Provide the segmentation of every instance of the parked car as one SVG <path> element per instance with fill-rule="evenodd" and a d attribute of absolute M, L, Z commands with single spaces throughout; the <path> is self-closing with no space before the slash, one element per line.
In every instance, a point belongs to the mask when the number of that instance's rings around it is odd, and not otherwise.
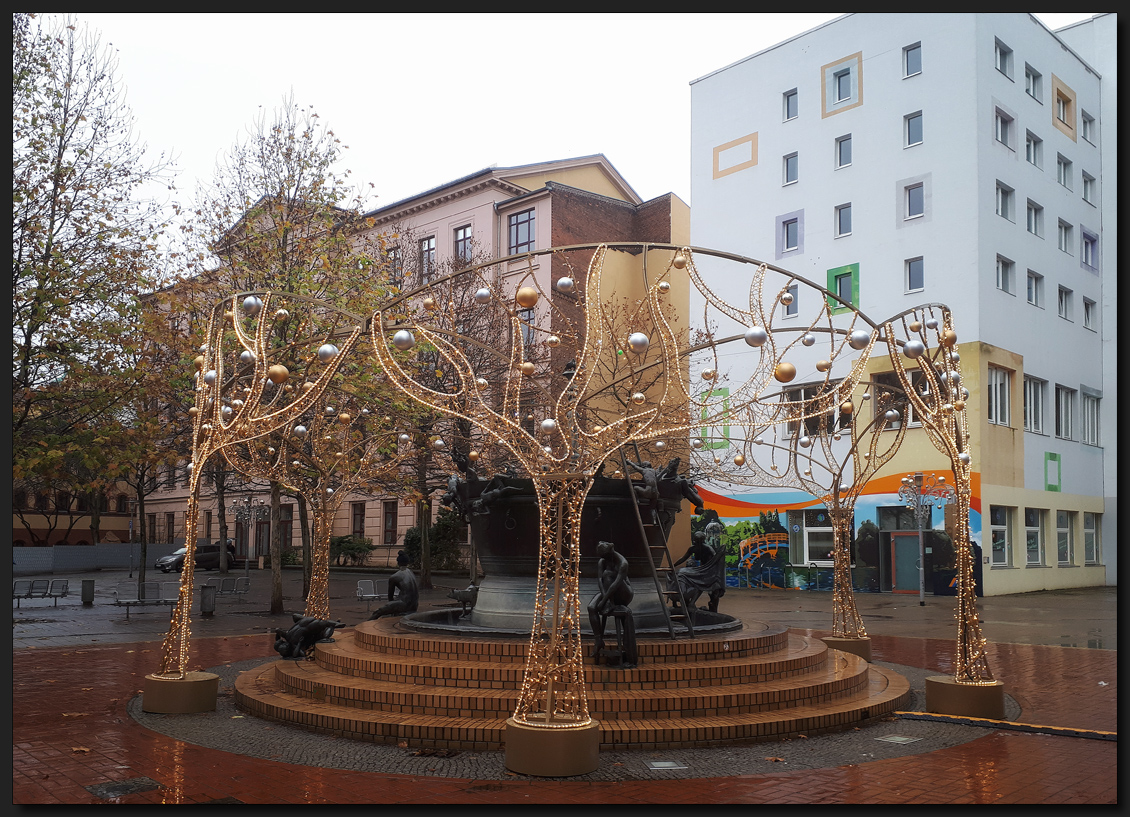
<path fill-rule="evenodd" d="M 197 545 L 195 552 L 195 568 L 203 570 L 218 569 L 220 565 L 220 542 L 211 544 Z M 184 560 L 187 554 L 187 548 L 182 547 L 171 554 L 157 559 L 154 566 L 165 573 L 174 571 L 179 572 L 183 569 Z M 228 553 L 228 565 L 232 567 L 235 563 L 235 552 L 230 540 L 227 547 Z"/>

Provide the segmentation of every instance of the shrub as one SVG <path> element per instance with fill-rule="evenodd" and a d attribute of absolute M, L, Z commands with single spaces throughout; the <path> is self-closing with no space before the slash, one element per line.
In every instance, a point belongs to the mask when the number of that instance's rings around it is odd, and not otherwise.
<path fill-rule="evenodd" d="M 455 512 L 448 508 L 444 507 L 439 510 L 436 521 L 429 529 L 431 564 L 432 570 L 458 570 L 465 569 L 466 565 L 463 558 L 464 524 Z M 415 569 L 421 569 L 421 533 L 418 524 L 405 532 L 404 550 L 409 559 L 409 565 Z"/>
<path fill-rule="evenodd" d="M 352 535 L 330 537 L 330 557 L 338 565 L 347 564 L 355 566 L 361 564 L 374 548 L 371 538 L 359 538 Z"/>

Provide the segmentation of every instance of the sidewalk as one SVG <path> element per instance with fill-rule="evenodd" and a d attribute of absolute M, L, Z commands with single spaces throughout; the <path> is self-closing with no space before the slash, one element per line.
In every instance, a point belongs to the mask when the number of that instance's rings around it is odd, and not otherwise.
<path fill-rule="evenodd" d="M 449 759 L 414 756 L 412 749 L 351 743 L 241 716 L 230 703 L 230 681 L 238 671 L 275 658 L 271 633 L 302 609 L 300 572 L 284 570 L 284 615 L 269 616 L 270 572 L 251 570 L 252 591 L 245 600 L 219 599 L 214 617 L 194 615 L 190 669 L 210 669 L 222 675 L 218 712 L 187 716 L 146 716 L 136 698 L 144 675 L 156 669 L 169 618 L 167 606 L 133 610 L 127 623 L 125 611 L 112 605 L 112 591 L 127 571 L 107 571 L 71 577 L 74 594 L 53 606 L 50 600 L 24 601 L 14 613 L 14 803 L 504 803 L 977 803 L 1117 803 L 1116 742 L 1050 733 L 897 719 L 855 732 L 791 742 L 675 752 L 602 754 L 600 771 L 584 779 L 542 780 L 507 773 L 499 753 L 466 753 Z M 1008 717 L 1022 724 L 1111 732 L 1116 731 L 1116 587 L 978 599 L 991 669 L 1010 697 Z M 921 608 L 916 595 L 857 594 L 857 605 L 872 638 L 874 661 L 893 665 L 920 687 L 925 675 L 952 672 L 955 598 L 927 596 Z M 719 609 L 740 618 L 777 621 L 809 633 L 826 634 L 831 622 L 831 593 L 730 589 Z M 331 612 L 349 626 L 367 618 L 366 605 L 353 597 L 358 573 L 331 573 Z M 421 609 L 450 604 L 444 588 L 423 592 Z M 82 578 L 95 578 L 95 604 L 83 608 L 78 590 Z M 646 763 L 666 759 L 686 769 L 654 771 Z M 449 587 L 465 587 L 465 577 L 436 577 Z M 905 745 L 879 740 L 891 736 L 913 740 Z M 216 572 L 196 575 L 197 586 Z"/>

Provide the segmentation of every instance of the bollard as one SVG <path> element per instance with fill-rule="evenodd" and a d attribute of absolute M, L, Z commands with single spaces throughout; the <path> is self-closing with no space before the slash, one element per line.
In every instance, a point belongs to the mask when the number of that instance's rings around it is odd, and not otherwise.
<path fill-rule="evenodd" d="M 88 607 L 92 606 L 94 601 L 95 583 L 95 579 L 83 579 L 81 585 L 81 599 L 83 606 Z"/>
<path fill-rule="evenodd" d="M 206 585 L 201 587 L 201 615 L 210 617 L 214 614 L 217 588 L 215 585 Z"/>

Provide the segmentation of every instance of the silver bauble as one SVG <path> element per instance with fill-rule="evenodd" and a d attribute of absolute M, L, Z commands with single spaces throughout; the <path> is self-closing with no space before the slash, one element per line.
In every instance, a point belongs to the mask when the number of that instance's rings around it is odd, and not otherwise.
<path fill-rule="evenodd" d="M 293 431 L 294 435 L 298 437 L 302 437 L 306 435 L 307 431 L 306 427 L 302 425 L 296 425 Z"/>
<path fill-rule="evenodd" d="M 327 344 L 320 346 L 317 353 L 319 360 L 323 363 L 327 363 L 338 355 L 339 349 L 333 344 Z"/>
<path fill-rule="evenodd" d="M 650 343 L 648 336 L 641 332 L 633 332 L 628 339 L 628 345 L 633 352 L 637 354 L 642 354 L 646 352 Z"/>
<path fill-rule="evenodd" d="M 806 333 L 801 340 L 802 345 L 806 347 L 810 347 L 814 345 L 816 341 L 815 335 L 811 333 Z"/>
<path fill-rule="evenodd" d="M 401 433 L 398 438 L 399 442 L 406 445 L 411 442 L 411 436 L 406 433 Z"/>
<path fill-rule="evenodd" d="M 481 287 L 474 293 L 474 300 L 479 304 L 487 304 L 491 299 L 491 290 L 486 287 Z"/>
<path fill-rule="evenodd" d="M 557 289 L 562 292 L 566 293 L 570 293 L 573 291 L 575 284 L 572 278 L 564 276 L 557 280 Z"/>
<path fill-rule="evenodd" d="M 393 344 L 398 350 L 405 351 L 411 348 L 415 345 L 415 339 L 412 333 L 405 329 L 401 329 L 394 334 L 393 340 Z"/>
<path fill-rule="evenodd" d="M 871 333 L 866 330 L 858 329 L 851 332 L 848 339 L 848 343 L 853 349 L 860 350 L 866 348 L 870 341 L 871 337 Z"/>
<path fill-rule="evenodd" d="M 903 351 L 906 356 L 911 359 L 916 359 L 925 353 L 926 348 L 924 342 L 914 339 L 906 342 L 903 347 Z"/>
<path fill-rule="evenodd" d="M 548 433 L 553 432 L 557 426 L 555 419 L 547 418 L 541 421 L 540 427 L 543 433 Z"/>
<path fill-rule="evenodd" d="M 258 314 L 262 306 L 262 301 L 256 296 L 251 295 L 244 299 L 242 307 L 245 314 L 249 317 L 253 317 Z"/>
<path fill-rule="evenodd" d="M 768 332 L 762 327 L 758 326 L 748 327 L 744 334 L 745 343 L 752 347 L 759 347 L 765 343 L 768 338 Z"/>
<path fill-rule="evenodd" d="M 249 350 L 244 350 L 240 355 L 240 361 L 245 364 L 253 362 L 255 359 L 254 353 Z"/>

